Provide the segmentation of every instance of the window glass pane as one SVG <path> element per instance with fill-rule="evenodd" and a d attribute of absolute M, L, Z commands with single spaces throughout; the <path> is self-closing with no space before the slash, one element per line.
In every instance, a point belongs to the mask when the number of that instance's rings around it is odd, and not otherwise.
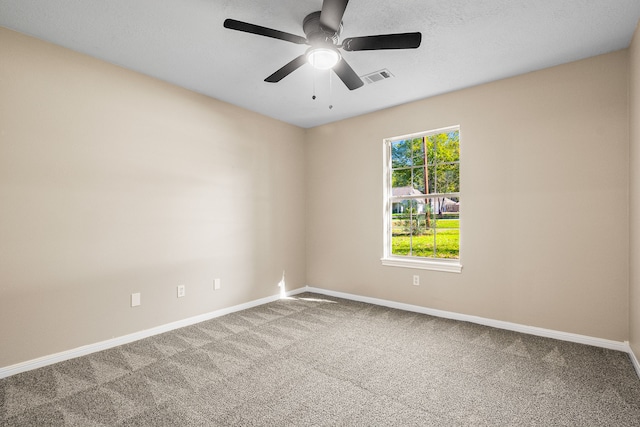
<path fill-rule="evenodd" d="M 392 167 L 395 168 L 404 167 L 408 167 L 412 165 L 412 148 L 410 140 L 401 140 L 392 142 L 391 146 L 392 158 Z"/>
<path fill-rule="evenodd" d="M 430 198 L 429 201 L 431 209 L 432 217 L 434 220 L 441 216 L 444 198 L 440 197 L 436 197 L 434 198 Z"/>
<path fill-rule="evenodd" d="M 404 216 L 409 214 L 409 200 L 404 200 L 402 201 L 396 202 L 392 204 L 392 208 L 393 222 L 394 228 L 401 225 L 401 222 L 397 222 L 404 219 Z"/>
<path fill-rule="evenodd" d="M 392 236 L 392 249 L 391 251 L 392 255 L 402 255 L 406 256 L 410 255 L 411 248 L 410 243 L 410 236 L 403 234 L 397 234 L 393 233 Z"/>
<path fill-rule="evenodd" d="M 392 205 L 392 254 L 397 255 L 411 255 L 412 247 L 412 238 L 415 231 L 419 224 L 418 203 L 414 200 L 403 200 Z"/>
<path fill-rule="evenodd" d="M 455 203 L 456 208 L 454 211 L 459 213 L 460 211 L 460 197 L 452 196 L 450 196 L 449 199 L 453 202 Z"/>
<path fill-rule="evenodd" d="M 438 228 L 435 230 L 436 234 L 436 244 L 435 257 L 440 258 L 459 258 L 459 228 Z M 441 219 L 437 221 L 440 223 Z"/>
<path fill-rule="evenodd" d="M 391 235 L 392 233 L 392 254 L 397 255 L 408 255 L 410 251 L 409 239 L 404 238 L 410 235 L 411 231 L 409 219 L 408 206 L 405 200 L 404 202 L 393 203 L 392 208 Z"/>
<path fill-rule="evenodd" d="M 419 257 L 434 257 L 434 229 L 430 228 L 423 228 L 420 232 L 415 234 L 412 239 L 413 241 L 413 251 L 412 255 Z"/>
<path fill-rule="evenodd" d="M 436 152 L 435 147 L 436 149 L 435 141 L 433 137 L 434 136 L 430 136 L 425 138 L 426 147 L 427 153 L 427 161 L 429 165 L 431 165 L 435 164 L 436 160 Z"/>
<path fill-rule="evenodd" d="M 425 213 L 424 208 L 425 207 L 423 202 L 419 202 L 417 207 L 418 211 L 418 214 L 414 215 L 414 220 L 412 230 L 412 236 L 418 236 L 423 235 L 426 231 L 428 227 L 427 216 Z"/>
<path fill-rule="evenodd" d="M 396 188 L 401 187 L 410 187 L 412 183 L 412 169 L 399 169 L 397 170 L 393 170 L 392 175 L 392 186 L 394 189 L 393 196 L 403 196 L 409 194 L 404 194 L 395 190 Z"/>
<path fill-rule="evenodd" d="M 427 210 L 430 216 L 430 220 L 435 220 L 437 215 L 440 211 L 439 210 L 439 205 L 438 198 L 429 198 L 426 200 L 427 206 Z M 434 225 L 429 225 L 432 226 Z"/>
<path fill-rule="evenodd" d="M 424 165 L 425 156 L 423 138 L 416 138 L 412 140 L 413 165 L 416 166 Z"/>
<path fill-rule="evenodd" d="M 432 221 L 433 226 L 440 229 L 459 229 L 459 212 L 444 212 L 435 218 Z"/>
<path fill-rule="evenodd" d="M 436 170 L 436 179 L 435 192 L 440 193 L 454 193 L 460 191 L 459 182 L 459 163 L 454 163 L 452 164 L 439 164 L 435 166 Z"/>
<path fill-rule="evenodd" d="M 411 218 L 410 218 L 412 222 L 412 230 L 415 226 L 415 222 L 418 215 L 419 211 L 418 201 L 414 199 L 410 200 L 408 200 L 404 201 L 408 204 L 409 208 L 409 213 Z"/>
<path fill-rule="evenodd" d="M 450 219 L 459 217 L 459 209 L 460 211 L 459 198 L 457 197 L 443 197 L 438 197 L 430 198 L 429 201 L 432 214 L 434 219 Z"/>
<path fill-rule="evenodd" d="M 455 162 L 459 161 L 460 157 L 459 148 L 459 131 L 447 133 L 437 135 L 438 139 L 437 156 L 437 163 L 451 162 Z"/>
<path fill-rule="evenodd" d="M 412 179 L 413 181 L 413 185 L 412 183 L 413 188 L 423 194 L 425 194 L 425 184 L 424 169 L 423 167 L 413 168 L 413 175 Z"/>
<path fill-rule="evenodd" d="M 459 222 L 460 208 L 459 197 L 446 197 L 444 200 L 442 205 L 443 219 L 454 219 L 458 220 L 458 224 L 456 228 L 459 228 Z M 445 227 L 449 229 L 449 226 Z M 455 222 L 451 224 L 456 224 Z"/>
<path fill-rule="evenodd" d="M 435 193 L 436 187 L 435 189 L 436 178 L 435 174 L 436 170 L 436 166 L 431 165 L 433 166 L 427 166 L 428 182 L 428 190 L 427 194 Z"/>

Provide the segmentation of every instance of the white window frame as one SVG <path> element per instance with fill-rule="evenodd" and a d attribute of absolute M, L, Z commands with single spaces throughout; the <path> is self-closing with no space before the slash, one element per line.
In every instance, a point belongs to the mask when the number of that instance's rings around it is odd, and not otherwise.
<path fill-rule="evenodd" d="M 381 259 L 382 265 L 386 266 L 422 269 L 448 272 L 461 273 L 462 269 L 462 211 L 460 215 L 460 250 L 458 259 L 446 259 L 422 257 L 393 255 L 391 252 L 392 218 L 392 163 L 391 146 L 393 142 L 401 140 L 419 138 L 441 133 L 445 133 L 458 130 L 460 136 L 460 126 L 456 125 L 423 132 L 388 138 L 383 140 L 383 256 Z"/>

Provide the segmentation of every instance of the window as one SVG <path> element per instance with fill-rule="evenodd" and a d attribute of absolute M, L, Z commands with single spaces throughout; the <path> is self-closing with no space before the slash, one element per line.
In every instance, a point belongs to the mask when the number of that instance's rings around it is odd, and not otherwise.
<path fill-rule="evenodd" d="M 461 272 L 460 253 L 460 155 L 459 126 L 394 138 L 384 140 L 385 159 L 384 168 L 384 255 L 382 261 L 384 265 L 420 268 L 457 272 Z"/>

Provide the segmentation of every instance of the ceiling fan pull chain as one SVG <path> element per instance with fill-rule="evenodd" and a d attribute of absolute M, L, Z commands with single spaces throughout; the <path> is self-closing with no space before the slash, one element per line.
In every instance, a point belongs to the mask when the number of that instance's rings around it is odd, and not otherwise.
<path fill-rule="evenodd" d="M 314 69 L 313 74 L 313 81 L 312 85 L 313 87 L 312 100 L 315 100 L 316 98 L 316 86 L 317 74 L 317 70 Z"/>
<path fill-rule="evenodd" d="M 333 73 L 329 72 L 329 109 L 331 109 L 333 108 L 332 101 L 332 74 Z"/>

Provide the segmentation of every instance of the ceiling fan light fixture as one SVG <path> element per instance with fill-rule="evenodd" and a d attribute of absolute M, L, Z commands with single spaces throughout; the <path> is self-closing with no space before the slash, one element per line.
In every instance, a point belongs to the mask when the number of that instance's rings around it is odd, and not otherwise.
<path fill-rule="evenodd" d="M 334 49 L 326 47 L 318 47 L 314 48 L 310 48 L 306 54 L 307 60 L 315 69 L 325 70 L 333 68 L 340 60 L 341 57 L 337 49 Z"/>
<path fill-rule="evenodd" d="M 267 83 L 277 83 L 308 62 L 316 69 L 325 70 L 333 69 L 337 76 L 350 91 L 361 87 L 365 84 L 339 52 L 346 51 L 403 49 L 413 49 L 420 46 L 422 34 L 418 32 L 408 33 L 384 34 L 343 39 L 340 45 L 340 36 L 343 28 L 342 19 L 349 0 L 323 0 L 321 10 L 309 14 L 303 19 L 302 27 L 305 37 L 233 19 L 225 19 L 223 26 L 229 29 L 285 41 L 297 44 L 310 46 L 305 53 L 298 56 L 264 79 Z"/>

